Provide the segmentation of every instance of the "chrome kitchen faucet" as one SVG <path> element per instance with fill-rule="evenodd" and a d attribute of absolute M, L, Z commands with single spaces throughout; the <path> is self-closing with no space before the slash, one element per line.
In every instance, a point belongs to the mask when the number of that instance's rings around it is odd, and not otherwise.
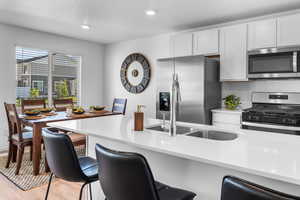
<path fill-rule="evenodd" d="M 176 136 L 176 124 L 177 106 L 180 101 L 181 103 L 181 97 L 180 86 L 178 78 L 178 74 L 174 72 L 173 77 L 171 92 L 171 101 L 170 118 L 170 122 L 169 135 L 172 136 Z"/>

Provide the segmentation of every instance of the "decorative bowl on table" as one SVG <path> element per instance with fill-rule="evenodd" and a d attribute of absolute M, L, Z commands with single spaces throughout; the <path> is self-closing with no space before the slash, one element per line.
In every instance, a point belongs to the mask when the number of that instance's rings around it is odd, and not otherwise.
<path fill-rule="evenodd" d="M 28 110 L 30 111 L 26 111 L 23 113 L 27 116 L 37 116 L 41 113 L 40 112 L 39 110 Z"/>
<path fill-rule="evenodd" d="M 73 108 L 73 112 L 72 110 L 73 114 L 81 114 L 85 113 L 85 110 L 81 107 L 76 107 L 78 108 Z"/>
<path fill-rule="evenodd" d="M 52 108 L 43 108 L 39 110 L 41 111 L 39 112 L 44 113 L 48 113 L 52 112 Z"/>
<path fill-rule="evenodd" d="M 101 111 L 105 109 L 105 106 L 91 106 L 90 109 L 96 111 Z"/>

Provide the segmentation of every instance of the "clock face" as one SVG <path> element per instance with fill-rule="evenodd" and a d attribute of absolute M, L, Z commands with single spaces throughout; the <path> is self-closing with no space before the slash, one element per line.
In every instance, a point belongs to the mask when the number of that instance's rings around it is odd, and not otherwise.
<path fill-rule="evenodd" d="M 144 91 L 148 85 L 150 80 L 151 73 L 150 66 L 148 60 L 141 54 L 135 53 L 126 57 L 122 64 L 120 74 L 122 84 L 126 90 L 132 93 L 140 93 Z"/>

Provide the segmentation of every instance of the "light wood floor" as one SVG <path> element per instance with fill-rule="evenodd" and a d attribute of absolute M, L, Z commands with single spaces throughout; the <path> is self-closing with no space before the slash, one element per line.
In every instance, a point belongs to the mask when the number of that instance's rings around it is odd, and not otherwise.
<path fill-rule="evenodd" d="M 47 185 L 45 185 L 41 187 L 26 191 L 23 191 L 18 188 L 12 183 L 0 174 L 0 200 L 43 200 L 47 189 Z M 66 182 L 62 180 L 56 180 L 54 181 L 53 181 L 51 186 L 49 195 L 48 200 L 75 200 L 79 198 L 79 194 L 81 185 L 80 183 L 74 183 Z M 83 200 L 85 199 L 84 197 Z"/>

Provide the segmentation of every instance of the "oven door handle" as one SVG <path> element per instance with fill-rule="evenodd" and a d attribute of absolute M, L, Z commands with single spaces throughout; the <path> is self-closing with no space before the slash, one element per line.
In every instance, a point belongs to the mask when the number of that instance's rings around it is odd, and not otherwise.
<path fill-rule="evenodd" d="M 293 131 L 300 131 L 300 127 L 294 126 L 286 126 L 282 125 L 268 124 L 258 123 L 250 122 L 246 122 L 244 121 L 240 124 L 253 127 L 272 128 L 271 129 L 290 130 Z"/>
<path fill-rule="evenodd" d="M 297 72 L 297 65 L 298 59 L 297 61 L 298 54 L 297 56 L 298 52 L 296 51 L 294 51 L 293 54 L 293 72 Z"/>

